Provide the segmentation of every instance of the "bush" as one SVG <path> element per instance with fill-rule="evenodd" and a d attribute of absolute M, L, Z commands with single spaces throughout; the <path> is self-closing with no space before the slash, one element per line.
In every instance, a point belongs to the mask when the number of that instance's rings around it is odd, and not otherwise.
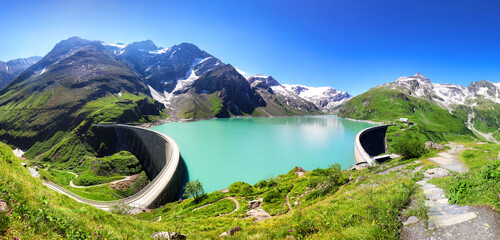
<path fill-rule="evenodd" d="M 267 178 L 269 179 L 265 179 L 260 181 L 254 185 L 254 187 L 259 188 L 272 187 L 277 185 L 277 183 L 274 178 Z"/>
<path fill-rule="evenodd" d="M 393 146 L 394 150 L 399 154 L 401 155 L 403 159 L 405 159 L 418 158 L 427 152 L 426 148 L 424 143 L 416 138 L 414 138 L 409 134 L 403 134 Z"/>
<path fill-rule="evenodd" d="M 265 193 L 263 197 L 263 201 L 266 203 L 271 203 L 276 202 L 280 199 L 280 195 L 281 196 L 279 191 L 275 189 L 273 189 Z"/>
<path fill-rule="evenodd" d="M 229 186 L 229 191 L 230 193 L 234 193 L 242 196 L 249 195 L 253 194 L 254 191 L 252 186 L 250 184 L 243 182 L 235 182 Z"/>
<path fill-rule="evenodd" d="M 487 166 L 486 167 L 482 174 L 484 179 L 491 179 L 500 180 L 500 160 L 496 160 L 495 162 Z"/>

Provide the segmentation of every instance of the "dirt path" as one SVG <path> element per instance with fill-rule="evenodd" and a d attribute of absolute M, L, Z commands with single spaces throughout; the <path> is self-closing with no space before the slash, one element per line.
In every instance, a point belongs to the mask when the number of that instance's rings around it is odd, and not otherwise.
<path fill-rule="evenodd" d="M 240 204 L 238 200 L 233 197 L 226 197 L 224 198 L 219 200 L 213 203 L 206 204 L 202 206 L 196 208 L 191 211 L 195 211 L 206 207 L 223 200 L 226 199 L 228 199 L 234 202 L 235 204 L 235 209 L 232 211 L 228 213 L 222 214 L 217 215 L 219 216 L 228 215 L 233 213 L 240 209 Z"/>
<path fill-rule="evenodd" d="M 287 193 L 286 198 L 286 202 L 289 208 L 289 212 L 293 211 L 292 210 L 292 207 L 289 201 L 289 196 L 291 192 L 291 191 L 295 186 L 295 183 L 293 183 L 293 185 L 292 189 Z"/>
<path fill-rule="evenodd" d="M 75 179 L 79 176 L 77 174 L 70 172 L 67 173 L 71 173 L 75 175 L 75 178 L 74 177 L 70 182 L 69 186 L 76 188 L 87 188 L 100 186 L 104 185 L 108 185 L 117 184 L 121 182 L 128 181 L 132 180 L 134 176 L 125 176 L 125 178 L 123 179 L 116 180 L 111 182 L 99 184 L 87 186 L 81 186 L 75 185 L 73 184 L 73 180 Z"/>
<path fill-rule="evenodd" d="M 447 169 L 451 171 L 463 173 L 461 172 L 467 172 L 468 170 L 467 166 L 461 161 L 460 161 L 458 156 L 466 149 L 463 145 L 458 144 L 454 143 L 447 144 L 451 149 L 445 152 L 440 152 L 437 157 L 430 158 L 429 161 L 430 160 L 438 164 L 443 168 Z"/>
<path fill-rule="evenodd" d="M 490 207 L 482 206 L 460 206 L 456 204 L 450 205 L 444 194 L 444 190 L 434 185 L 427 182 L 430 178 L 441 177 L 447 174 L 447 170 L 458 172 L 465 172 L 469 169 L 458 159 L 458 155 L 465 150 L 464 146 L 450 142 L 451 149 L 446 152 L 437 154 L 440 156 L 429 159 L 438 164 L 441 168 L 427 170 L 422 181 L 417 182 L 421 187 L 427 200 L 424 201 L 427 208 L 428 220 L 428 226 L 426 227 L 424 222 L 415 217 L 410 217 L 404 224 L 401 234 L 401 238 L 406 240 L 427 239 L 448 239 L 452 240 L 461 239 L 500 239 L 500 218 L 498 213 Z"/>

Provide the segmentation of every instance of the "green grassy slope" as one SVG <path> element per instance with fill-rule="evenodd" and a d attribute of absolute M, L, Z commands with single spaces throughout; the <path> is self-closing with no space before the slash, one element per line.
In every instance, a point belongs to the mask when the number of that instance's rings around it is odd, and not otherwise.
<path fill-rule="evenodd" d="M 341 171 L 336 167 L 314 170 L 300 178 L 292 171 L 276 178 L 264 180 L 252 186 L 244 183 L 236 183 L 230 186 L 228 193 L 215 192 L 196 202 L 192 199 L 168 204 L 151 212 L 132 216 L 112 214 L 80 203 L 46 188 L 39 180 L 32 177 L 6 145 L 0 143 L 0 198 L 7 201 L 10 210 L 0 213 L 0 238 L 11 239 L 15 237 L 22 239 L 87 239 L 99 235 L 103 239 L 149 239 L 152 233 L 159 231 L 177 231 L 187 235 L 189 239 L 217 239 L 219 234 L 237 226 L 241 226 L 241 231 L 236 233 L 237 239 L 284 239 L 288 237 L 315 239 L 392 239 L 397 238 L 401 225 L 398 218 L 400 211 L 406 204 L 416 188 L 414 176 L 408 173 L 393 173 L 386 175 L 381 175 L 368 171 Z M 248 209 L 248 201 L 257 198 L 264 198 L 262 208 L 273 215 L 271 219 L 255 222 L 244 214 Z M 228 215 L 235 207 L 232 201 L 222 199 L 228 196 L 235 197 L 241 206 L 239 210 Z M 286 204 L 286 195 L 293 198 L 291 212 Z M 197 210 L 193 209 L 213 202 L 213 204 Z M 354 181 L 348 182 L 349 175 Z M 160 215 L 162 220 L 155 222 Z"/>
<path fill-rule="evenodd" d="M 383 122 L 395 122 L 400 118 L 407 118 L 412 122 L 417 123 L 423 131 L 464 135 L 472 135 L 471 131 L 465 126 L 463 119 L 451 114 L 434 103 L 429 101 L 410 96 L 399 90 L 395 89 L 390 89 L 382 87 L 375 87 L 364 93 L 353 98 L 347 102 L 340 109 L 338 115 L 342 117 Z"/>
<path fill-rule="evenodd" d="M 457 173 L 450 176 L 439 179 L 432 180 L 433 183 L 444 189 L 446 197 L 450 199 L 450 203 L 455 203 L 463 205 L 492 205 L 497 211 L 500 210 L 500 159 L 497 158 L 500 148 L 500 144 L 469 144 L 470 149 L 466 150 L 460 155 L 460 159 L 470 168 L 470 171 L 465 173 Z"/>

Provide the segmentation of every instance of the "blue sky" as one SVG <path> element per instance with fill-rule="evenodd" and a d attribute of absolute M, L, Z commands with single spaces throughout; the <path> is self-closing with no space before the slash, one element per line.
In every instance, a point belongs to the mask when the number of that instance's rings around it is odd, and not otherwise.
<path fill-rule="evenodd" d="M 467 86 L 471 82 L 485 79 L 494 82 L 500 82 L 500 2 L 496 1 L 379 0 L 279 1 L 242 0 L 234 1 L 196 1 L 190 0 L 174 1 L 80 0 L 16 1 L 0 0 L 0 61 L 36 55 L 45 55 L 59 41 L 74 36 L 111 43 L 137 41 L 151 39 L 159 46 L 168 47 L 183 42 L 191 42 L 225 62 L 251 74 L 273 75 L 280 82 L 290 84 L 294 83 L 315 86 L 331 86 L 355 95 L 363 92 L 374 86 L 420 72 L 436 83 L 454 83 Z"/>

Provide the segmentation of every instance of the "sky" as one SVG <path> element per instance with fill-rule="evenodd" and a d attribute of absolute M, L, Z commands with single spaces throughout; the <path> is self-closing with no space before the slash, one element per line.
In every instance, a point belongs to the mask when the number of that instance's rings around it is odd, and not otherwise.
<path fill-rule="evenodd" d="M 0 0 L 0 61 L 47 54 L 58 41 L 74 36 L 111 43 L 128 43 L 149 39 L 159 46 L 167 47 L 184 42 L 191 42 L 216 57 L 252 75 L 257 74 L 271 75 L 281 83 L 314 86 L 330 86 L 354 95 L 360 94 L 377 85 L 394 81 L 401 76 L 409 76 L 419 72 L 437 83 L 452 83 L 466 86 L 475 81 L 485 80 L 500 82 L 500 2 L 480 0 L 471 1 L 425 0 L 414 1 L 406 0 L 309 0 L 305 1 L 283 0 L 196 1 L 192 0 L 172 1 L 86 0 L 48 0 L 44 1 Z"/>

